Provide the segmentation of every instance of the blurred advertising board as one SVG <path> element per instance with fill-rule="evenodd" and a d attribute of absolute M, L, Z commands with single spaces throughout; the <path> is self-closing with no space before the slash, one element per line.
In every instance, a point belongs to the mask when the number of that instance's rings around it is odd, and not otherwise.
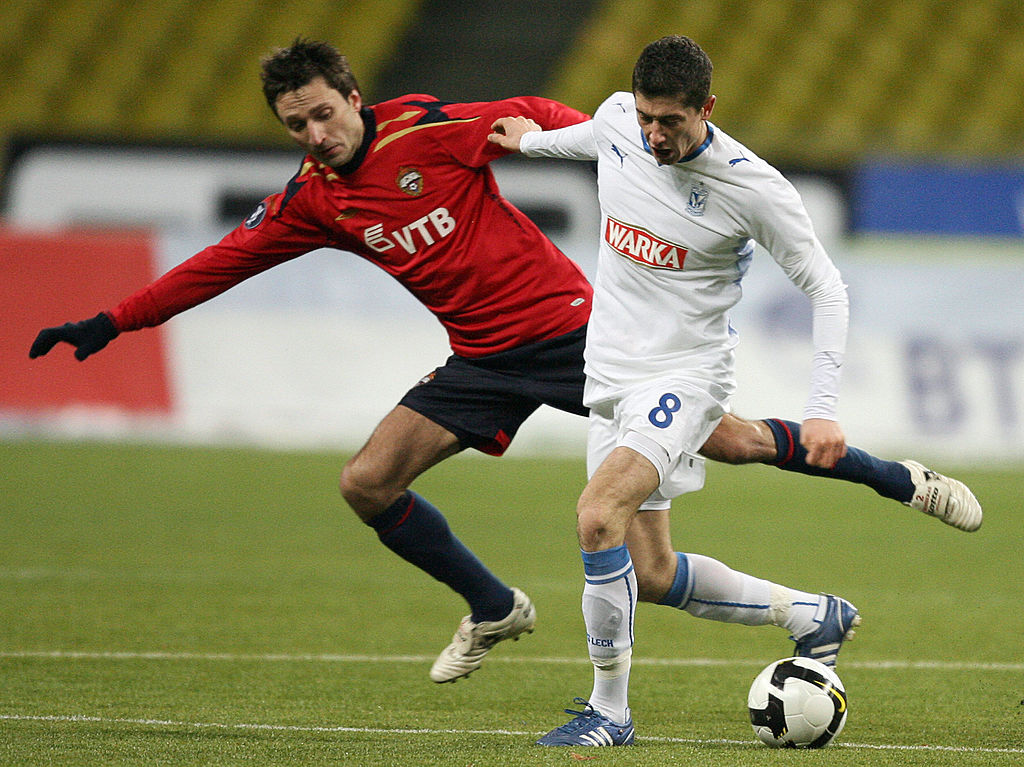
<path fill-rule="evenodd" d="M 935 234 L 961 236 L 1024 237 L 1024 165 L 986 166 L 885 162 L 864 163 L 854 174 L 851 195 L 853 229 L 858 232 Z"/>
<path fill-rule="evenodd" d="M 51 160 L 70 184 L 37 190 L 55 171 L 40 155 L 11 178 L 36 179 L 31 188 L 7 189 L 9 227 L 0 231 L 0 285 L 6 313 L 0 332 L 5 372 L 0 392 L 0 435 L 34 434 L 356 448 L 406 390 L 449 354 L 441 326 L 386 274 L 348 252 L 317 251 L 268 271 L 157 328 L 116 338 L 109 349 L 79 364 L 67 350 L 29 362 L 26 351 L 39 327 L 92 316 L 214 240 L 246 215 L 248 205 L 281 187 L 295 168 L 294 156 L 272 156 L 258 169 L 255 155 L 210 158 L 202 154 L 148 152 L 115 161 L 91 147 L 88 153 L 57 152 Z M 1024 461 L 1024 259 L 1020 239 L 907 235 L 847 236 L 847 207 L 841 193 L 827 178 L 794 178 L 821 237 L 849 284 L 851 307 L 850 339 L 844 366 L 840 418 L 850 442 L 891 458 L 915 457 L 959 463 Z M 732 315 L 738 333 L 736 411 L 743 416 L 800 419 L 809 384 L 810 307 L 765 252 L 759 251 L 744 282 L 744 298 Z M 511 201 L 549 222 L 551 236 L 592 276 L 598 218 L 592 177 L 587 167 L 524 162 L 495 168 Z M 542 408 L 521 431 L 510 452 L 584 454 L 586 420 Z M 86 224 L 117 228 L 106 232 L 82 229 Z"/>

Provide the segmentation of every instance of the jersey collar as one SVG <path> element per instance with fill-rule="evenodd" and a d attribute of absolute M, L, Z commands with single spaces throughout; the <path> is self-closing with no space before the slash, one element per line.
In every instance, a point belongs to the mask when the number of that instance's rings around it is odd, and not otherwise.
<path fill-rule="evenodd" d="M 349 175 L 357 170 L 367 155 L 370 145 L 377 136 L 376 121 L 373 111 L 368 107 L 363 107 L 360 112 L 361 117 L 364 125 L 364 135 L 360 146 L 352 158 L 345 164 L 335 169 L 336 174 Z"/>
<path fill-rule="evenodd" d="M 714 135 L 714 127 L 712 123 L 706 121 L 707 129 L 707 135 L 704 141 L 692 152 L 679 160 L 677 164 L 688 162 L 694 159 L 705 151 L 711 143 Z M 644 150 L 649 154 L 653 154 L 644 134 L 641 128 L 641 140 Z"/>

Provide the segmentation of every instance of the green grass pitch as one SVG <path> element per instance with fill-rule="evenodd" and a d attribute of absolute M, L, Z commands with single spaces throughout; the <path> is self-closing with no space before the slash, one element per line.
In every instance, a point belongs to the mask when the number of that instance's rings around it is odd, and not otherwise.
<path fill-rule="evenodd" d="M 574 534 L 574 505 L 584 474 L 582 461 L 460 456 L 432 470 L 415 486 L 444 510 L 457 534 L 505 580 L 531 593 L 539 612 L 537 631 L 520 642 L 499 644 L 478 673 L 453 685 L 433 685 L 426 672 L 466 609 L 460 598 L 386 551 L 345 507 L 335 488 L 343 454 L 12 441 L 0 445 L 0 765 L 570 765 L 586 759 L 597 765 L 1015 765 L 1024 763 L 1024 518 L 1021 471 L 954 471 L 972 486 L 987 511 L 981 531 L 965 535 L 860 487 L 755 467 L 709 466 L 707 489 L 675 501 L 672 532 L 677 549 L 710 554 L 737 568 L 806 590 L 839 592 L 859 605 L 865 623 L 839 659 L 851 706 L 847 727 L 833 746 L 818 752 L 771 751 L 755 740 L 744 709 L 747 686 L 762 666 L 791 652 L 782 629 L 714 624 L 665 607 L 639 606 L 631 694 L 638 743 L 623 749 L 540 749 L 532 740 L 568 718 L 560 711 L 592 686 L 579 607 L 583 576 Z"/>

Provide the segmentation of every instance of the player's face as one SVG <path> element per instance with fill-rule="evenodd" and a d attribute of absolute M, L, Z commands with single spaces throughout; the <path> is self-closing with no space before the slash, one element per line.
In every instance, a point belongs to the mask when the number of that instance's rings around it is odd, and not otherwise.
<path fill-rule="evenodd" d="M 683 105 L 681 99 L 670 97 L 648 98 L 637 92 L 635 96 L 637 118 L 652 153 L 659 163 L 665 165 L 677 163 L 700 146 L 707 136 L 706 121 L 710 115 L 715 102 L 715 96 L 711 96 L 700 109 Z"/>
<path fill-rule="evenodd" d="M 287 91 L 278 97 L 275 104 L 276 113 L 294 141 L 317 160 L 331 167 L 340 167 L 352 159 L 363 140 L 364 126 L 360 113 L 362 104 L 359 92 L 354 90 L 347 98 L 337 90 L 330 87 L 322 77 L 316 77 L 308 84 L 292 91 Z"/>

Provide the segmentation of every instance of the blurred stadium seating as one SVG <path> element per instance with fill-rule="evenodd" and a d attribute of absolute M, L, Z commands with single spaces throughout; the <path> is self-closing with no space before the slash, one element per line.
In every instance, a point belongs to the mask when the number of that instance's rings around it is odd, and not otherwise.
<path fill-rule="evenodd" d="M 687 33 L 706 47 L 715 63 L 716 118 L 736 136 L 779 165 L 824 169 L 844 167 L 858 158 L 878 152 L 918 157 L 1006 159 L 1024 156 L 1024 4 L 1017 0 L 977 0 L 958 4 L 934 0 L 708 0 L 700 3 L 671 0 L 602 0 L 579 17 L 576 39 L 552 40 L 550 34 L 519 42 L 524 60 L 553 45 L 562 49 L 547 81 L 531 89 L 590 111 L 612 90 L 628 88 L 632 61 L 644 43 L 669 32 Z M 0 92 L 0 141 L 13 135 L 283 145 L 287 140 L 266 116 L 257 83 L 257 57 L 299 34 L 326 37 L 346 51 L 366 91 L 393 61 L 422 78 L 422 89 L 431 90 L 431 69 L 445 64 L 406 59 L 417 47 L 405 45 L 449 6 L 456 27 L 458 4 L 434 0 L 283 0 L 266 6 L 238 0 L 161 0 L 8 0 L 0 5 L 0 68 L 8 84 Z M 541 24 L 543 2 L 506 5 L 508 13 L 529 13 Z M 482 30 L 466 29 L 465 44 L 479 48 Z M 494 96 L 506 95 L 500 68 L 494 67 Z M 488 60 L 475 64 L 486 72 Z"/>
<path fill-rule="evenodd" d="M 0 5 L 0 71 L 9 85 L 0 90 L 0 139 L 16 135 L 44 138 L 84 138 L 211 143 L 288 145 L 287 138 L 267 116 L 258 81 L 258 57 L 300 35 L 328 38 L 346 52 L 360 80 L 370 83 L 414 18 L 420 0 L 354 0 L 282 0 L 268 5 L 239 0 L 162 0 L 155 2 L 124 0 L 8 0 Z"/>
<path fill-rule="evenodd" d="M 841 167 L 865 155 L 878 153 L 950 159 L 981 158 L 1002 160 L 1024 156 L 1024 111 L 1020 108 L 1024 86 L 1024 4 L 1017 0 L 981 0 L 951 3 L 940 0 L 711 0 L 699 3 L 664 0 L 608 0 L 588 24 L 550 88 L 549 95 L 590 111 L 610 92 L 629 88 L 630 64 L 645 43 L 666 33 L 685 33 L 700 42 L 715 63 L 714 91 L 721 94 L 714 116 L 735 136 L 777 164 L 820 168 Z"/>

